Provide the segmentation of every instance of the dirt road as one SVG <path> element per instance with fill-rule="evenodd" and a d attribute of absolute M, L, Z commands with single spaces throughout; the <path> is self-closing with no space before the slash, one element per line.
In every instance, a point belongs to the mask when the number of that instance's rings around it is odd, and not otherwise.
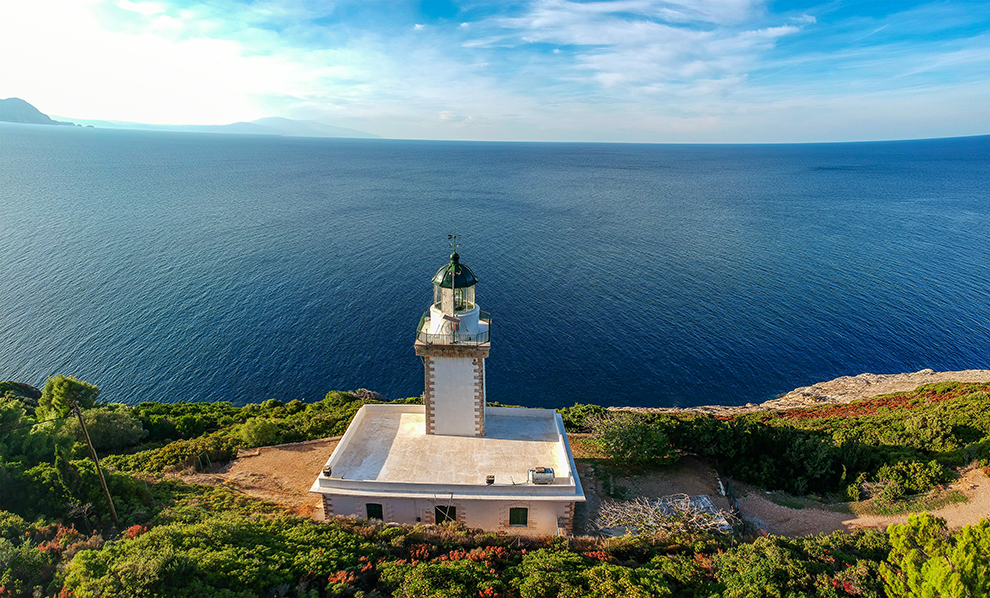
<path fill-rule="evenodd" d="M 800 509 L 789 508 L 775 503 L 758 491 L 752 491 L 738 499 L 743 518 L 770 534 L 790 536 L 797 536 L 842 530 L 847 531 L 863 528 L 878 528 L 883 529 L 892 524 L 906 523 L 907 514 L 886 516 L 868 515 L 855 515 L 837 512 L 815 507 L 807 507 Z M 935 516 L 944 518 L 951 529 L 976 523 L 983 518 L 990 518 L 990 479 L 979 467 L 973 467 L 963 472 L 960 478 L 948 486 L 947 490 L 957 490 L 967 496 L 968 502 L 951 504 L 930 512 Z"/>

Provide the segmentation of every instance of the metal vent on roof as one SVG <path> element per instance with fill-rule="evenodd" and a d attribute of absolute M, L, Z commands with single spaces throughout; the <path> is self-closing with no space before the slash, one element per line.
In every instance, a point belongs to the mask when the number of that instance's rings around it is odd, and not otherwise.
<path fill-rule="evenodd" d="M 550 484 L 554 482 L 555 478 L 554 469 L 547 467 L 537 467 L 528 469 L 528 482 L 534 484 Z"/>

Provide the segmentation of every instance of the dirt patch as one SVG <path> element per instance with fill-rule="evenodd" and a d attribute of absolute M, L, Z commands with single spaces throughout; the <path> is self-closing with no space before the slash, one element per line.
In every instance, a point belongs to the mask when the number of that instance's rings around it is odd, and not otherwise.
<path fill-rule="evenodd" d="M 743 518 L 770 534 L 789 536 L 799 536 L 824 532 L 828 533 L 841 530 L 848 531 L 863 528 L 876 528 L 883 529 L 892 524 L 906 523 L 908 514 L 883 516 L 879 515 L 853 515 L 810 506 L 802 509 L 789 508 L 772 502 L 764 492 L 740 485 L 747 493 L 738 499 Z M 933 515 L 944 518 L 951 529 L 977 523 L 980 519 L 990 517 L 990 478 L 980 469 L 975 467 L 963 471 L 959 478 L 946 489 L 959 491 L 967 497 L 967 502 L 953 504 L 931 511 Z"/>
<path fill-rule="evenodd" d="M 183 482 L 212 485 L 225 485 L 253 497 L 276 503 L 300 515 L 322 519 L 321 501 L 319 495 L 309 494 L 309 490 L 339 441 L 339 437 L 242 451 L 239 457 L 215 473 L 205 473 L 182 476 Z"/>

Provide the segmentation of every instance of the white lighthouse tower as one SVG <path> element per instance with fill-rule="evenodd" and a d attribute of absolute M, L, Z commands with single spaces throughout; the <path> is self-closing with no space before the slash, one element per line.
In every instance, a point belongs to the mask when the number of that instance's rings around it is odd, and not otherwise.
<path fill-rule="evenodd" d="M 552 409 L 486 407 L 485 361 L 490 351 L 490 318 L 475 302 L 477 279 L 471 269 L 459 261 L 455 235 L 451 235 L 453 253 L 433 278 L 434 298 L 418 327 L 415 351 L 425 364 L 424 404 L 365 404 L 358 410 L 310 490 L 322 496 L 324 517 L 340 515 L 410 524 L 454 521 L 491 531 L 532 535 L 572 534 L 576 504 L 585 500 L 561 416 Z"/>
<path fill-rule="evenodd" d="M 450 262 L 440 267 L 432 280 L 434 287 L 433 302 L 419 324 L 415 346 L 416 355 L 423 358 L 425 371 L 425 434 L 459 436 L 485 436 L 486 385 L 485 378 L 485 362 L 490 350 L 490 315 L 479 309 L 475 299 L 475 287 L 478 281 L 471 269 L 461 262 L 454 241 Z"/>

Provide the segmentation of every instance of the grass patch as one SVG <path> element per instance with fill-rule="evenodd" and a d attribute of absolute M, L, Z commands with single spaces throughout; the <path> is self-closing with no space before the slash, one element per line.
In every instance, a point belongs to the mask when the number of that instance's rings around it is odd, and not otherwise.
<path fill-rule="evenodd" d="M 961 492 L 957 490 L 938 490 L 924 494 L 911 497 L 888 504 L 878 504 L 873 500 L 849 503 L 849 508 L 852 513 L 858 515 L 895 515 L 936 510 L 952 504 L 968 502 L 968 498 Z"/>
<path fill-rule="evenodd" d="M 572 434 L 568 434 L 568 441 L 571 448 L 574 459 L 594 459 L 598 460 L 607 458 L 591 436 L 580 437 Z"/>
<path fill-rule="evenodd" d="M 781 491 L 773 491 L 765 495 L 766 498 L 775 504 L 788 508 L 798 510 L 810 507 L 817 508 L 825 507 L 822 503 L 808 498 L 797 497 Z"/>
<path fill-rule="evenodd" d="M 812 497 L 800 497 L 792 495 L 782 491 L 774 491 L 770 492 L 760 491 L 759 493 L 771 502 L 779 506 L 797 510 L 808 508 L 820 509 L 838 513 L 848 514 L 852 513 L 848 503 L 834 502 L 816 500 Z"/>

